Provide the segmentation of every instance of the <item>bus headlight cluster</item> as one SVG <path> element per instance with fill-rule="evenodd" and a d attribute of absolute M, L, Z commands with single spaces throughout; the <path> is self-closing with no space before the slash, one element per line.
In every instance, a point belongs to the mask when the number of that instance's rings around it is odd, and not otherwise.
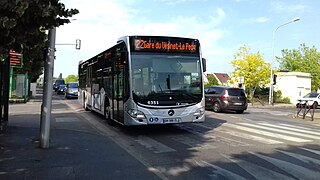
<path fill-rule="evenodd" d="M 140 111 L 135 109 L 132 109 L 128 111 L 129 115 L 133 118 L 138 119 L 143 119 L 141 120 L 145 119 L 146 119 L 146 118 L 143 112 Z"/>
<path fill-rule="evenodd" d="M 203 107 L 199 108 L 194 114 L 194 116 L 196 116 L 198 118 L 202 116 L 202 114 L 203 116 L 205 112 L 205 108 Z"/>

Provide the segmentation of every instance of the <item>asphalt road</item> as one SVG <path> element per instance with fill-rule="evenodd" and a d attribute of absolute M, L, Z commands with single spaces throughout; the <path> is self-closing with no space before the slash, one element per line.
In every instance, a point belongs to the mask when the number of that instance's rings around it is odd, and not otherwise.
<path fill-rule="evenodd" d="M 206 122 L 197 124 L 184 124 L 165 126 L 155 126 L 133 127 L 112 126 L 108 125 L 102 117 L 94 113 L 81 113 L 82 118 L 87 120 L 98 132 L 110 138 L 135 158 L 147 167 L 162 179 L 319 179 L 320 175 L 320 124 L 316 121 L 303 120 L 298 118 L 293 118 L 295 114 L 295 109 L 267 109 L 251 108 L 243 114 L 236 114 L 231 112 L 221 113 L 215 113 L 210 111 L 206 111 Z M 68 106 L 73 109 L 79 109 L 80 105 L 77 100 L 61 100 Z"/>

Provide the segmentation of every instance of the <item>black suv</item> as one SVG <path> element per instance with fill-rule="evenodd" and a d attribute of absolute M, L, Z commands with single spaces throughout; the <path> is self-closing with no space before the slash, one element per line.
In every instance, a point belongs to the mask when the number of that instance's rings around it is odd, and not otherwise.
<path fill-rule="evenodd" d="M 211 109 L 215 112 L 220 112 L 224 110 L 230 110 L 235 111 L 238 113 L 243 113 L 247 108 L 248 103 L 247 102 L 247 98 L 245 93 L 243 89 L 223 86 L 211 86 L 209 87 L 205 87 L 205 103 L 206 109 Z"/>
<path fill-rule="evenodd" d="M 53 89 L 54 89 L 56 93 L 58 90 L 60 85 L 65 85 L 65 83 L 64 79 L 57 79 L 53 85 Z"/>

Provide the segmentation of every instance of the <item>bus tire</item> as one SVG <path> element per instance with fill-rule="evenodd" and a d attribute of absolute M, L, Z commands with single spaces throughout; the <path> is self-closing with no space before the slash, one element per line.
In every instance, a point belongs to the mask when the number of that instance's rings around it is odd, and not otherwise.
<path fill-rule="evenodd" d="M 115 122 L 111 119 L 111 114 L 110 116 L 111 112 L 111 111 L 109 103 L 107 103 L 108 101 L 108 99 L 105 99 L 105 105 L 104 112 L 104 116 L 108 124 L 113 126 L 114 124 L 115 126 Z"/>
<path fill-rule="evenodd" d="M 84 93 L 83 95 L 83 108 L 87 111 L 89 111 L 89 109 L 86 102 L 86 97 Z"/>

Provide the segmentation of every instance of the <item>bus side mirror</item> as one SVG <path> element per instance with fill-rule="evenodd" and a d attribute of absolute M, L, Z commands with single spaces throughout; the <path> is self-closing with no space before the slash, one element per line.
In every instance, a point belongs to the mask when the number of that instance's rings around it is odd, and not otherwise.
<path fill-rule="evenodd" d="M 81 49 L 81 40 L 80 39 L 76 39 L 76 49 L 79 50 Z"/>
<path fill-rule="evenodd" d="M 206 72 L 206 59 L 204 58 L 202 58 L 203 72 Z"/>

